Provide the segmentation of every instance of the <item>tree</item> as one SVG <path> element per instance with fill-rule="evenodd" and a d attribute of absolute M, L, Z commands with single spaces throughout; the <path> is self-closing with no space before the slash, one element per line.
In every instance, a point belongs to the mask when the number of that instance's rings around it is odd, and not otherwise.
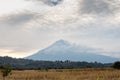
<path fill-rule="evenodd" d="M 113 68 L 118 69 L 120 69 L 120 61 L 118 61 L 113 64 Z"/>
<path fill-rule="evenodd" d="M 1 71 L 3 78 L 3 80 L 5 80 L 5 76 L 6 77 L 11 73 L 12 69 L 9 65 L 4 66 L 6 67 L 1 67 Z"/>

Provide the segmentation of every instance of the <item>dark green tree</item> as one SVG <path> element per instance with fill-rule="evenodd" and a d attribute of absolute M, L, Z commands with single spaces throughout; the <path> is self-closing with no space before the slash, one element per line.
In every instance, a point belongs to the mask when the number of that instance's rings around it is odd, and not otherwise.
<path fill-rule="evenodd" d="M 5 80 L 6 77 L 11 73 L 12 69 L 9 65 L 5 65 L 7 66 L 1 67 L 1 71 L 3 78 L 3 80 Z"/>
<path fill-rule="evenodd" d="M 113 64 L 113 68 L 118 69 L 120 69 L 120 61 L 118 61 Z"/>

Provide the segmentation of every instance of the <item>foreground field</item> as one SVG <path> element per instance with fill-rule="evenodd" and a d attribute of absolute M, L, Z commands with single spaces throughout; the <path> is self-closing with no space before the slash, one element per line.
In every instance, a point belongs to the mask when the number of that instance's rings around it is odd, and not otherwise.
<path fill-rule="evenodd" d="M 5 79 L 8 80 L 120 80 L 120 70 L 108 69 L 66 69 L 64 70 L 32 70 L 16 71 L 12 71 L 12 75 L 10 75 Z M 0 74 L 0 80 L 2 80 L 2 76 Z"/>

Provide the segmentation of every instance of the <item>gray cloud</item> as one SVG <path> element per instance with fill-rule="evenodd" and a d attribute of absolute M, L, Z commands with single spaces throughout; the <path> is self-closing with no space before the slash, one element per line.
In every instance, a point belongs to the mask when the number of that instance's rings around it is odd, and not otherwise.
<path fill-rule="evenodd" d="M 115 12 L 113 11 L 120 10 L 120 8 L 117 7 L 120 7 L 119 4 L 116 3 L 120 3 L 120 1 L 117 1 L 117 2 L 114 0 L 83 0 L 82 2 L 81 13 L 84 14 L 90 14 L 101 15 L 105 15 L 114 14 Z M 112 5 L 113 4 L 115 5 Z"/>
<path fill-rule="evenodd" d="M 35 0 L 37 1 L 35 3 L 33 0 L 33 3 L 29 9 L 28 7 L 28 11 L 18 12 L 11 14 L 13 13 L 6 15 L 1 15 L 0 20 L 0 48 L 4 50 L 10 49 L 12 53 L 21 52 L 29 53 L 29 51 L 37 50 L 42 49 L 46 47 L 50 44 L 59 39 L 65 39 L 69 41 L 77 42 L 84 45 L 90 46 L 94 46 L 98 48 L 101 48 L 112 51 L 118 51 L 120 50 L 116 47 L 120 47 L 120 44 L 118 44 L 120 39 L 120 29 L 119 24 L 120 21 L 119 16 L 120 18 L 119 11 L 119 6 L 116 0 L 80 0 L 83 2 L 81 3 L 80 4 L 79 0 L 65 0 L 62 3 L 60 2 L 59 6 L 51 6 L 51 2 L 49 7 L 47 1 L 49 0 Z M 37 2 L 38 2 L 37 6 L 36 3 Z M 42 5 L 45 4 L 44 6 Z"/>
<path fill-rule="evenodd" d="M 25 24 L 29 22 L 34 19 L 35 16 L 36 15 L 30 12 L 21 12 L 23 13 L 19 12 L 21 13 L 18 12 L 18 14 L 14 14 L 8 15 L 5 16 L 0 18 L 0 23 L 3 24 L 12 26 L 16 26 Z"/>
<path fill-rule="evenodd" d="M 36 0 L 36 2 L 42 2 L 47 5 L 50 6 L 56 6 L 62 3 L 64 0 Z M 35 2 L 35 0 L 28 0 L 31 1 Z"/>
<path fill-rule="evenodd" d="M 63 0 L 40 0 L 43 2 L 48 5 L 53 6 L 59 5 L 59 4 L 63 2 Z"/>

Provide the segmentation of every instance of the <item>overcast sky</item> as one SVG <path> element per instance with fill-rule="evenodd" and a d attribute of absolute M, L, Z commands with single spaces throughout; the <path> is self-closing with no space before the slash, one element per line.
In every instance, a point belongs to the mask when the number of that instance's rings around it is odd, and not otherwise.
<path fill-rule="evenodd" d="M 56 41 L 60 39 L 63 39 L 68 41 L 72 43 L 77 43 L 75 44 L 83 45 L 88 47 L 97 48 L 101 49 L 106 52 L 105 55 L 113 56 L 116 57 L 120 57 L 120 0 L 0 0 L 0 56 L 6 56 L 6 55 L 14 57 L 24 57 L 32 54 L 48 46 Z"/>

